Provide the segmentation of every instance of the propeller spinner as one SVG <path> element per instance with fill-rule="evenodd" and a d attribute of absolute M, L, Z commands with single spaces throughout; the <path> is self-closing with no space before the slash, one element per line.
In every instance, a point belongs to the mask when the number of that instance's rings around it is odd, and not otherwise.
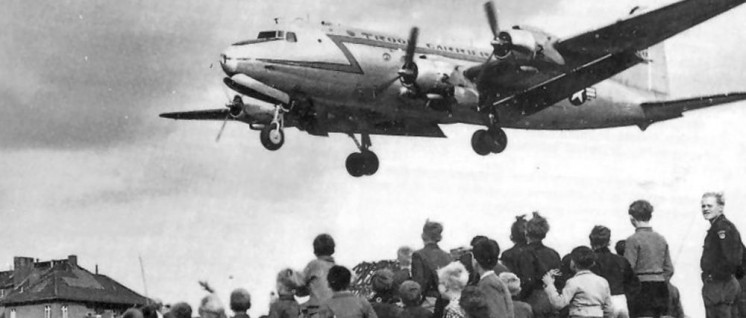
<path fill-rule="evenodd" d="M 493 49 L 492 55 L 493 55 L 500 59 L 508 57 L 512 51 L 513 47 L 511 35 L 507 32 L 500 32 L 497 15 L 493 2 L 489 1 L 484 4 L 484 8 L 491 31 L 493 35 L 493 39 L 491 42 Z"/>

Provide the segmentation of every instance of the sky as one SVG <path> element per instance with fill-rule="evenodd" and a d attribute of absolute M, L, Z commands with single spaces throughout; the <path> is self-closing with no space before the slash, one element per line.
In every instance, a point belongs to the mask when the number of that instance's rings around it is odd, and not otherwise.
<path fill-rule="evenodd" d="M 688 113 L 683 118 L 653 125 L 644 132 L 635 127 L 570 132 L 507 130 L 510 143 L 504 154 L 482 157 L 473 153 L 469 141 L 476 127 L 457 125 L 443 127 L 448 139 L 373 137 L 373 147 L 382 163 L 376 176 L 358 179 L 348 176 L 343 161 L 356 148 L 347 136 L 315 137 L 290 129 L 282 150 L 268 153 L 259 143 L 258 133 L 241 124 L 229 123 L 219 143 L 215 142 L 220 122 L 178 122 L 158 118 L 158 113 L 221 107 L 226 102 L 216 58 L 229 43 L 252 38 L 279 16 L 324 21 L 404 35 L 414 25 L 421 27 L 421 41 L 487 46 L 490 36 L 480 1 L 318 1 L 313 4 L 295 0 L 198 2 L 194 1 L 6 1 L 0 16 L 0 110 L 0 216 L 8 224 L 1 233 L 0 266 L 10 268 L 14 255 L 57 260 L 76 253 L 83 268 L 98 270 L 141 293 L 169 302 L 188 301 L 195 306 L 204 294 L 196 281 L 208 280 L 225 300 L 232 288 L 246 287 L 254 296 L 253 316 L 265 315 L 276 272 L 285 267 L 300 269 L 313 258 L 311 241 L 318 233 L 329 232 L 337 240 L 337 262 L 350 267 L 364 260 L 392 259 L 399 245 L 420 246 L 420 230 L 427 218 L 445 223 L 444 249 L 466 245 L 472 236 L 482 234 L 495 238 L 503 249 L 510 247 L 509 228 L 516 215 L 538 210 L 549 219 L 552 229 L 544 243 L 564 254 L 587 241 L 587 234 L 596 223 L 610 227 L 613 242 L 633 234 L 626 209 L 633 200 L 645 198 L 655 206 L 652 225 L 668 239 L 676 268 L 673 282 L 680 287 L 685 310 L 692 317 L 703 316 L 698 263 L 707 223 L 701 217 L 698 200 L 704 191 L 726 191 L 726 214 L 740 227 L 746 226 L 746 188 L 740 178 L 746 169 L 745 103 L 740 103 Z M 738 8 L 666 42 L 673 98 L 746 90 L 746 61 L 742 57 L 746 35 L 741 31 L 746 8 Z M 525 23 L 564 37 L 617 20 L 637 4 L 655 8 L 665 3 L 651 0 L 630 1 L 538 0 L 527 3 L 505 0 L 497 3 L 501 26 Z"/>

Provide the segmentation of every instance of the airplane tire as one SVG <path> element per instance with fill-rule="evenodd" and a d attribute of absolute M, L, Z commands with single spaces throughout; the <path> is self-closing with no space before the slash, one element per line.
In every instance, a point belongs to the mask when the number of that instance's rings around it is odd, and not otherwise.
<path fill-rule="evenodd" d="M 494 128 L 487 131 L 490 135 L 491 142 L 491 152 L 497 154 L 502 152 L 506 149 L 508 141 L 507 136 L 503 129 L 499 128 Z"/>
<path fill-rule="evenodd" d="M 284 143 L 284 131 L 281 129 L 276 129 L 277 125 L 275 124 L 265 126 L 260 133 L 260 140 L 262 144 L 267 150 L 274 151 L 280 149 Z"/>
<path fill-rule="evenodd" d="M 493 142 L 492 137 L 487 130 L 477 130 L 473 135 L 471 141 L 472 147 L 474 151 L 478 154 L 482 156 L 486 156 L 492 151 L 490 146 Z"/>
<path fill-rule="evenodd" d="M 363 163 L 363 167 L 364 175 L 370 176 L 376 173 L 379 167 L 379 160 L 377 156 L 374 152 L 370 151 L 363 151 L 362 153 Z"/>
<path fill-rule="evenodd" d="M 346 160 L 346 168 L 349 174 L 354 177 L 360 177 L 364 175 L 365 165 L 365 159 L 362 153 L 357 153 L 357 152 L 349 155 Z"/>

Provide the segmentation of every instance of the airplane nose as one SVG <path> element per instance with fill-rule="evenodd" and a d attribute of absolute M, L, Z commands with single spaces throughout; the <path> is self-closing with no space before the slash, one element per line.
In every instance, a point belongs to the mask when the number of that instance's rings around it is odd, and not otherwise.
<path fill-rule="evenodd" d="M 220 54 L 220 63 L 223 70 L 226 74 L 231 75 L 235 74 L 237 71 L 238 61 L 232 53 L 230 48 Z"/>

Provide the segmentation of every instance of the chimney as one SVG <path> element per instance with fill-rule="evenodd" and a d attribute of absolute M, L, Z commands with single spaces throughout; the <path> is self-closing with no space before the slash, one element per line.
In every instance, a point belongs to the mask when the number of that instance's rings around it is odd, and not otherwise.
<path fill-rule="evenodd" d="M 68 264 L 72 267 L 77 267 L 77 256 L 75 255 L 69 255 L 68 258 Z"/>
<path fill-rule="evenodd" d="M 33 272 L 34 266 L 34 259 L 27 257 L 20 257 L 16 256 L 14 259 L 13 282 L 14 287 L 18 286 Z"/>
<path fill-rule="evenodd" d="M 98 264 L 96 264 L 95 267 L 95 274 L 98 275 L 99 273 L 98 268 Z"/>

